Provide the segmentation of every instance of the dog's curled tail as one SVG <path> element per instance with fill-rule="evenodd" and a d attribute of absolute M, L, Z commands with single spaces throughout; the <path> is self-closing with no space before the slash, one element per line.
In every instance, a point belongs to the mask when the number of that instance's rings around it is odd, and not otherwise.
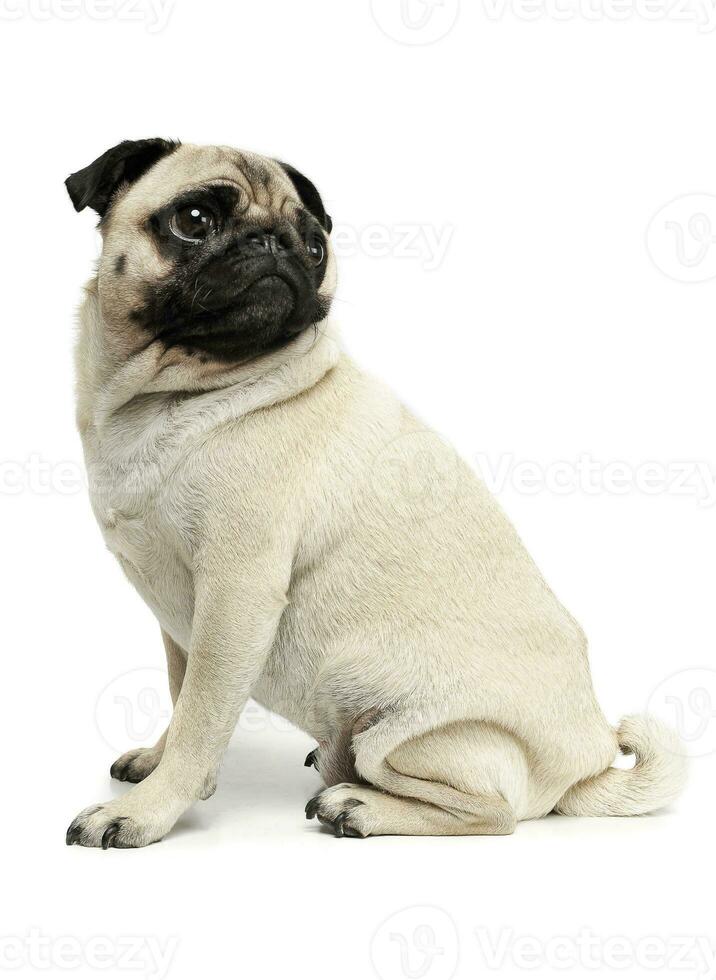
<path fill-rule="evenodd" d="M 556 805 L 555 812 L 575 816 L 627 816 L 645 814 L 668 805 L 680 794 L 685 784 L 687 772 L 687 760 L 684 747 L 676 732 L 653 717 L 637 715 L 623 718 L 616 733 L 619 745 L 623 754 L 635 754 L 636 760 L 632 769 L 619 769 L 611 766 L 602 772 L 572 786 Z"/>

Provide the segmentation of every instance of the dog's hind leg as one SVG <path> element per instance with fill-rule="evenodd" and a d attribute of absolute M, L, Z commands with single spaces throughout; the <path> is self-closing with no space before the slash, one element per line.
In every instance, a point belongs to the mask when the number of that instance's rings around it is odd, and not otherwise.
<path fill-rule="evenodd" d="M 425 835 L 502 835 L 512 833 L 527 796 L 528 774 L 527 761 L 519 744 L 508 734 L 497 727 L 474 721 L 452 723 L 404 740 L 382 755 L 382 746 L 396 739 L 397 730 L 394 719 L 382 719 L 375 727 L 354 737 L 357 772 L 371 784 L 342 783 L 327 788 L 307 804 L 307 817 L 316 816 L 339 835 L 360 837 L 390 834 Z"/>
<path fill-rule="evenodd" d="M 336 836 L 359 837 L 386 835 L 457 836 L 464 835 L 501 835 L 513 833 L 515 823 L 514 815 L 508 804 L 500 796 L 474 798 L 470 812 L 453 811 L 416 800 L 397 796 L 363 785 L 342 783 L 329 787 L 307 804 L 306 815 L 309 819 L 315 816 L 325 825 L 330 827 Z"/>

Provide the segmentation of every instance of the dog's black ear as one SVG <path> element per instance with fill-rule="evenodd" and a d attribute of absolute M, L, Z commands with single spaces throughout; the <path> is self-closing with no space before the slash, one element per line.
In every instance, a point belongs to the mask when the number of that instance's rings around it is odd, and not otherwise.
<path fill-rule="evenodd" d="M 122 182 L 130 183 L 136 180 L 160 159 L 175 150 L 180 144 L 176 142 L 156 138 L 134 141 L 125 141 L 108 150 L 87 167 L 71 175 L 65 182 L 69 195 L 75 208 L 78 212 L 89 206 L 103 217 L 108 209 L 113 195 Z"/>
<path fill-rule="evenodd" d="M 286 172 L 291 180 L 303 204 L 316 218 L 325 230 L 330 234 L 333 225 L 331 217 L 326 212 L 320 195 L 316 187 L 307 177 L 290 165 L 281 161 L 277 161 Z"/>

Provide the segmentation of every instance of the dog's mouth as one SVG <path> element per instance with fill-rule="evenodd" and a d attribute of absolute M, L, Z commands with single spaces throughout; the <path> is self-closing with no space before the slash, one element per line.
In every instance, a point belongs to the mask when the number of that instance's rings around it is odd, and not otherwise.
<path fill-rule="evenodd" d="M 223 330 L 237 331 L 243 328 L 261 329 L 272 325 L 279 329 L 290 319 L 297 306 L 296 291 L 292 284 L 275 272 L 265 275 L 261 275 L 249 282 L 237 283 L 223 282 L 220 290 L 213 290 L 197 282 L 191 303 L 175 316 L 173 323 L 158 332 L 158 339 L 168 342 L 203 336 Z"/>
<path fill-rule="evenodd" d="M 245 359 L 278 347 L 326 316 L 328 303 L 319 294 L 306 272 L 296 262 L 271 255 L 245 257 L 236 254 L 213 261 L 180 283 L 174 282 L 165 295 L 155 294 L 145 322 L 152 327 L 156 338 L 168 346 L 181 346 L 192 352 L 199 352 L 224 361 Z"/>

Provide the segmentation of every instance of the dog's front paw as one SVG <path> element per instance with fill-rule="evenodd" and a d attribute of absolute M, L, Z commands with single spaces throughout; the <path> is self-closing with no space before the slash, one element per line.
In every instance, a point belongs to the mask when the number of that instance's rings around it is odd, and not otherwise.
<path fill-rule="evenodd" d="M 371 834 L 370 821 L 362 818 L 368 815 L 365 805 L 368 800 L 360 798 L 376 794 L 375 792 L 357 784 L 341 783 L 325 789 L 307 803 L 305 810 L 307 820 L 317 817 L 320 822 L 331 829 L 337 837 L 365 837 Z"/>
<path fill-rule="evenodd" d="M 115 848 L 130 848 L 141 847 L 158 841 L 169 831 L 187 805 L 171 799 L 165 800 L 160 797 L 139 796 L 148 784 L 144 783 L 121 798 L 99 805 L 86 808 L 71 822 L 66 834 L 67 845 L 77 844 L 88 847 Z"/>
<path fill-rule="evenodd" d="M 143 846 L 159 839 L 130 818 L 118 811 L 113 802 L 86 808 L 71 822 L 66 834 L 66 845 L 77 844 L 88 847 L 100 847 L 105 850 L 111 847 L 126 848 Z"/>
<path fill-rule="evenodd" d="M 141 748 L 128 751 L 118 758 L 112 765 L 110 769 L 111 777 L 120 781 L 138 783 L 145 779 L 158 765 L 162 757 L 162 751 L 155 746 L 150 748 Z"/>

